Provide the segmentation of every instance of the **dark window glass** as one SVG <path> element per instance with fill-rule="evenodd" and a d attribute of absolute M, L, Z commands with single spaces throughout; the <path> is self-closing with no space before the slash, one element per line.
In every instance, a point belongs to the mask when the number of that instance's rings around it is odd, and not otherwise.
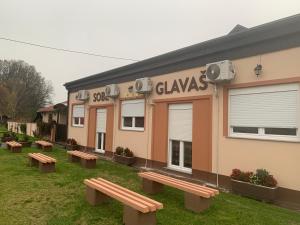
<path fill-rule="evenodd" d="M 81 117 L 80 120 L 80 124 L 83 125 L 84 123 L 84 117 Z"/>
<path fill-rule="evenodd" d="M 278 135 L 283 135 L 296 136 L 297 134 L 297 129 L 295 128 L 265 128 L 265 134 Z"/>
<path fill-rule="evenodd" d="M 74 119 L 74 124 L 77 125 L 79 124 L 79 119 L 80 118 L 76 117 Z"/>
<path fill-rule="evenodd" d="M 103 133 L 103 151 L 105 149 L 106 139 L 106 133 Z"/>
<path fill-rule="evenodd" d="M 172 151 L 172 155 L 171 164 L 174 165 L 175 165 L 179 166 L 180 152 L 180 141 L 176 141 L 172 140 L 171 143 Z"/>
<path fill-rule="evenodd" d="M 192 168 L 192 142 L 184 142 L 184 167 L 191 168 Z"/>
<path fill-rule="evenodd" d="M 144 126 L 144 117 L 135 117 L 135 127 L 143 128 Z"/>
<path fill-rule="evenodd" d="M 124 120 L 123 124 L 124 122 L 123 126 L 126 127 L 132 127 L 132 122 L 133 118 L 131 117 L 124 117 L 123 116 Z"/>
<path fill-rule="evenodd" d="M 98 133 L 98 144 L 97 148 L 100 149 L 102 149 L 101 143 L 102 141 L 102 133 Z"/>
<path fill-rule="evenodd" d="M 258 128 L 256 127 L 233 127 L 233 132 L 236 133 L 245 133 L 258 134 Z"/>

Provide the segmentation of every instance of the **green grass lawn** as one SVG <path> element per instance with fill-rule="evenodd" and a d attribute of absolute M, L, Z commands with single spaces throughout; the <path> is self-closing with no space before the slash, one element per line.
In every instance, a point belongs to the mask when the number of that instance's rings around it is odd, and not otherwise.
<path fill-rule="evenodd" d="M 111 225 L 122 224 L 122 206 L 119 202 L 115 201 L 94 207 L 89 205 L 85 200 L 85 187 L 82 181 L 86 178 L 99 177 L 112 181 L 137 192 L 142 193 L 141 188 L 141 181 L 137 175 L 137 171 L 132 168 L 120 165 L 109 161 L 99 160 L 96 169 L 85 169 L 76 164 L 67 162 L 66 151 L 55 147 L 54 151 L 47 154 L 57 159 L 56 172 L 48 174 L 41 174 L 38 169 L 27 166 L 27 152 L 38 152 L 38 149 L 32 148 L 24 148 L 22 153 L 11 153 L 4 149 L 0 149 L 0 224 L 7 225 L 46 224 L 50 225 L 83 224 L 90 225 L 94 224 L 105 225 Z M 157 218 L 158 224 L 165 225 L 215 225 L 219 224 L 226 225 L 293 225 L 300 224 L 300 214 L 298 213 L 249 199 L 230 194 L 222 193 L 214 199 L 212 206 L 207 210 L 202 213 L 198 214 L 185 210 L 183 200 L 183 192 L 177 190 L 172 188 L 166 187 L 163 193 L 156 195 L 150 197 L 164 204 L 164 209 L 158 211 Z"/>

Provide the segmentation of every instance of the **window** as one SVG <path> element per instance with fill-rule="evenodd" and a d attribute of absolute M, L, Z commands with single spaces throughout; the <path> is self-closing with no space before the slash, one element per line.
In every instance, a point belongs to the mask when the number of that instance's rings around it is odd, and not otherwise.
<path fill-rule="evenodd" d="M 97 109 L 97 114 L 96 131 L 96 147 L 95 151 L 100 153 L 104 153 L 105 151 L 106 132 L 106 125 L 107 115 L 107 111 L 104 107 L 103 109 Z"/>
<path fill-rule="evenodd" d="M 127 130 L 132 130 L 143 131 L 144 129 L 144 115 L 145 103 L 144 99 L 139 99 L 137 100 L 130 100 L 122 101 L 121 109 L 122 121 L 122 129 Z"/>
<path fill-rule="evenodd" d="M 297 84 L 283 84 L 281 85 L 277 85 L 254 87 L 249 88 L 233 89 L 229 90 L 229 114 L 230 136 L 235 137 L 266 139 L 279 140 L 296 141 L 300 140 L 298 131 L 299 123 L 299 85 Z"/>
<path fill-rule="evenodd" d="M 73 107 L 72 120 L 72 124 L 73 126 L 82 127 L 84 126 L 84 105 L 74 105 Z"/>
<path fill-rule="evenodd" d="M 169 132 L 168 130 L 169 136 L 169 162 L 168 167 L 172 169 L 190 173 L 192 170 L 192 104 L 170 104 L 169 107 Z"/>

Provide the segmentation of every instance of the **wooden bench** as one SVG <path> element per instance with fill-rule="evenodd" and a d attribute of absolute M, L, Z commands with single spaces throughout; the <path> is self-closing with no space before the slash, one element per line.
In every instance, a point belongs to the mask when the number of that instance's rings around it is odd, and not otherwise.
<path fill-rule="evenodd" d="M 143 179 L 142 184 L 143 189 L 146 193 L 153 194 L 157 193 L 162 191 L 164 185 L 170 186 L 184 191 L 185 206 L 186 208 L 195 212 L 200 212 L 206 209 L 210 206 L 212 197 L 219 194 L 219 191 L 202 185 L 195 184 L 190 182 L 184 181 L 167 176 L 152 172 L 142 172 L 138 174 Z"/>
<path fill-rule="evenodd" d="M 92 154 L 87 153 L 75 150 L 76 151 L 67 151 L 68 155 L 68 158 L 70 162 L 80 162 L 83 167 L 88 168 L 95 168 L 96 166 L 96 161 L 98 158 L 98 157 Z"/>
<path fill-rule="evenodd" d="M 88 202 L 92 205 L 96 205 L 100 203 L 105 202 L 111 198 L 115 199 L 119 201 L 124 204 L 123 215 L 123 223 L 126 225 L 156 225 L 156 210 L 163 208 L 163 204 L 144 196 L 113 183 L 101 178 L 93 179 L 85 179 L 84 183 L 86 186 L 86 198 Z"/>
<path fill-rule="evenodd" d="M 52 151 L 53 144 L 46 141 L 40 140 L 39 141 L 35 141 L 35 145 L 36 144 L 38 148 L 42 149 L 44 151 Z"/>
<path fill-rule="evenodd" d="M 8 141 L 7 143 L 6 141 L 7 149 L 9 149 L 11 152 L 16 153 L 20 153 L 22 150 L 22 145 L 19 143 L 15 141 Z"/>
<path fill-rule="evenodd" d="M 29 153 L 28 155 L 29 161 L 29 165 L 31 166 L 35 166 L 40 168 L 38 169 L 42 172 L 55 172 L 55 167 L 56 159 L 53 158 L 43 154 L 39 153 Z"/>

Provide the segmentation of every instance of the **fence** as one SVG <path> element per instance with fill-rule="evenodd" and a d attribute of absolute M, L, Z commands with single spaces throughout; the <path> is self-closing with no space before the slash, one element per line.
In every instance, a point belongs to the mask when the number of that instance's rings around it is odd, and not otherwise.
<path fill-rule="evenodd" d="M 7 127 L 9 131 L 12 131 L 18 133 L 22 133 L 21 130 L 21 124 L 25 124 L 23 123 L 8 121 L 7 124 L 8 127 Z M 32 134 L 37 131 L 37 124 L 35 123 L 26 123 L 26 134 L 31 136 L 35 136 Z"/>

